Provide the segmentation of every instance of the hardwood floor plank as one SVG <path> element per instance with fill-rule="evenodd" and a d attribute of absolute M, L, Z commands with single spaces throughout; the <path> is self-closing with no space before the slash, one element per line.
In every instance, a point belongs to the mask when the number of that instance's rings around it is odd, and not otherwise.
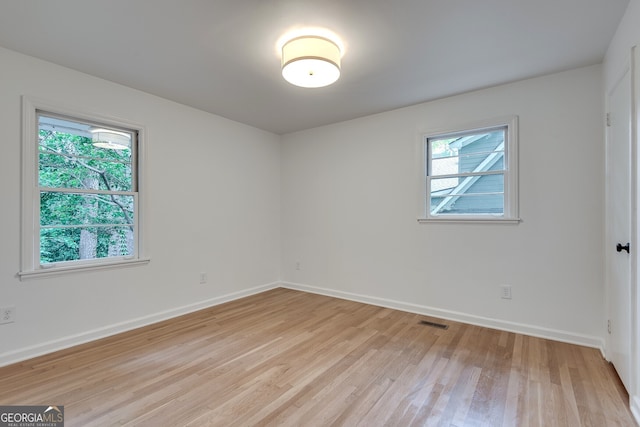
<path fill-rule="evenodd" d="M 538 426 L 634 426 L 625 390 L 611 366 L 593 349 L 438 319 L 360 303 L 284 289 L 277 289 L 30 360 L 0 369 L 0 404 L 65 404 L 66 426 L 358 426 Z M 449 325 L 446 330 L 424 325 L 421 319 Z"/>

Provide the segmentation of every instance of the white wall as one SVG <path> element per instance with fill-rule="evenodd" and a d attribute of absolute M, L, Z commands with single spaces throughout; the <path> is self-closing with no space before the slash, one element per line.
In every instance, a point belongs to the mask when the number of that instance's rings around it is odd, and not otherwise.
<path fill-rule="evenodd" d="M 602 83 L 600 66 L 593 66 L 492 88 L 328 126 L 283 136 L 282 152 L 282 276 L 287 286 L 483 324 L 597 346 L 603 345 L 603 212 L 604 188 Z M 519 115 L 520 137 L 520 211 L 523 221 L 518 225 L 494 224 L 417 224 L 419 144 L 420 131 L 443 128 L 511 114 Z M 501 284 L 513 285 L 513 300 L 499 299 L 499 288 Z"/>
<path fill-rule="evenodd" d="M 607 100 L 607 95 L 613 88 L 625 69 L 629 61 L 631 48 L 637 45 L 636 55 L 640 55 L 640 5 L 640 0 L 630 0 L 627 10 L 608 49 L 604 62 L 604 75 L 603 98 Z M 631 409 L 640 424 L 640 294 L 639 290 L 640 284 L 633 284 L 635 300 L 632 309 L 634 318 L 632 347 L 631 370 L 632 381 L 631 390 L 629 389 Z M 640 107 L 640 83 L 637 76 L 640 75 L 640 70 L 636 70 L 636 106 Z M 640 239 L 640 235 L 631 240 L 637 246 Z M 636 116 L 635 121 L 640 129 L 640 116 Z M 636 263 L 640 265 L 640 259 L 636 258 Z M 636 183 L 638 190 L 640 190 L 640 183 Z M 640 64 L 640 60 L 636 59 L 636 64 Z M 636 159 L 636 163 L 640 163 L 640 159 Z M 640 115 L 640 108 L 636 111 Z M 639 141 L 635 141 L 637 147 Z M 636 197 L 640 200 L 640 194 Z"/>
<path fill-rule="evenodd" d="M 2 197 L 0 212 L 0 306 L 16 306 L 17 322 L 0 326 L 0 365 L 16 360 L 202 307 L 272 286 L 279 279 L 280 229 L 280 137 L 272 134 L 4 49 L 0 49 L 0 193 Z M 77 274 L 21 282 L 18 278 L 20 245 L 21 95 L 27 95 L 143 124 L 147 129 L 149 210 L 148 217 L 151 263 L 145 266 Z M 208 272 L 208 284 L 199 284 L 199 272 Z"/>
<path fill-rule="evenodd" d="M 630 0 L 628 7 L 610 44 L 607 51 L 604 62 L 604 87 L 607 94 L 621 74 L 625 65 L 628 61 L 631 47 L 640 43 L 640 25 L 637 24 L 640 20 L 640 0 Z"/>

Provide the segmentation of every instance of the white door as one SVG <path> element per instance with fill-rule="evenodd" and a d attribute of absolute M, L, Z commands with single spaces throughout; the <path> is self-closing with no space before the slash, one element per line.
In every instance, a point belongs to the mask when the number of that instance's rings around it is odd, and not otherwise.
<path fill-rule="evenodd" d="M 607 131 L 608 157 L 607 173 L 608 177 L 607 191 L 608 209 L 608 235 L 606 245 L 608 264 L 609 330 L 610 334 L 608 354 L 627 390 L 631 390 L 630 372 L 631 348 L 631 258 L 629 252 L 633 253 L 639 249 L 631 240 L 631 109 L 632 97 L 631 70 L 627 69 L 624 75 L 609 94 L 608 99 L 609 114 Z M 626 250 L 626 244 L 630 244 L 630 249 Z"/>

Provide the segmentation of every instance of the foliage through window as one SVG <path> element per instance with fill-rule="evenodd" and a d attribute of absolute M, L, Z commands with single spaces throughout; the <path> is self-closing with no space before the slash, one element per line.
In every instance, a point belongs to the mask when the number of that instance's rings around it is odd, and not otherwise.
<path fill-rule="evenodd" d="M 37 173 L 39 196 L 39 264 L 43 266 L 53 263 L 73 261 L 135 256 L 137 249 L 137 170 L 136 163 L 137 131 L 92 123 L 38 111 L 37 116 L 38 135 Z"/>
<path fill-rule="evenodd" d="M 508 121 L 489 126 L 425 136 L 426 160 L 426 200 L 425 205 L 426 219 L 473 220 L 517 219 L 517 195 L 516 146 L 515 117 Z"/>

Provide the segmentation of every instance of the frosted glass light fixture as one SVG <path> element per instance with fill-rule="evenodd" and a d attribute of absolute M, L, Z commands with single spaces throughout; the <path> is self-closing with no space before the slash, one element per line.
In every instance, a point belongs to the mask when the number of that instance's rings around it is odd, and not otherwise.
<path fill-rule="evenodd" d="M 107 149 L 121 150 L 130 148 L 131 144 L 131 137 L 129 134 L 108 129 L 99 128 L 89 130 L 92 134 L 92 142 L 94 146 Z"/>
<path fill-rule="evenodd" d="M 300 36 L 287 41 L 282 47 L 282 75 L 285 80 L 294 85 L 307 88 L 315 88 L 327 86 L 335 82 L 340 76 L 340 64 L 341 52 L 339 46 L 329 39 L 319 36 Z"/>

